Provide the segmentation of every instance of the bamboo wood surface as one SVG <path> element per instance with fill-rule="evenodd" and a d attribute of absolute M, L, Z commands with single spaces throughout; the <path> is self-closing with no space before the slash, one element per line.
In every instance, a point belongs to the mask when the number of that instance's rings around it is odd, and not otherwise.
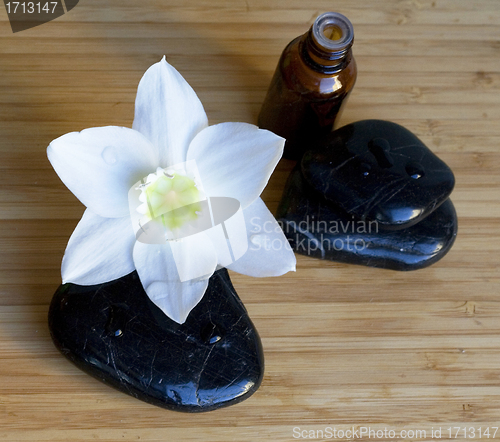
<path fill-rule="evenodd" d="M 468 428 L 450 436 L 456 440 L 472 439 L 470 429 L 491 428 L 500 426 L 500 295 L 498 253 L 500 242 L 500 2 L 496 0 L 335 0 L 240 0 L 82 0 L 72 11 L 49 23 L 13 35 L 3 7 L 0 18 L 0 441 L 292 441 L 299 434 L 327 441 L 318 430 L 369 427 L 374 430 L 394 429 L 398 440 L 403 440 L 401 430 L 426 430 L 405 440 L 434 440 L 432 431 L 442 427 L 442 439 L 449 439 L 448 427 Z M 244 403 L 206 414 L 189 415 L 171 412 L 150 406 L 101 384 L 72 366 L 52 345 L 47 324 L 48 303 L 60 282 L 60 264 L 67 240 L 85 209 L 59 180 L 45 156 L 49 141 L 67 132 L 95 126 L 114 125 L 131 126 L 136 86 L 144 71 L 164 54 L 192 85 L 203 102 L 211 124 L 229 120 L 254 123 L 282 48 L 292 39 L 307 30 L 316 16 L 330 9 L 346 14 L 354 24 L 358 79 L 341 123 L 370 118 L 388 119 L 408 127 L 454 170 L 457 182 L 452 197 L 459 215 L 459 235 L 449 255 L 428 269 L 406 273 L 339 264 L 298 256 L 297 272 L 278 278 L 255 279 L 231 273 L 235 286 L 261 336 L 266 356 L 266 373 L 260 390 Z M 292 162 L 282 160 L 262 196 L 274 212 Z"/>

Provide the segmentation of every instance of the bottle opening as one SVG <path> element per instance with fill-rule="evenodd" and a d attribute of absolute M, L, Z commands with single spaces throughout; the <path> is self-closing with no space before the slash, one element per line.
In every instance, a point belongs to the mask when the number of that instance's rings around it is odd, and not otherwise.
<path fill-rule="evenodd" d="M 343 37 L 343 32 L 341 28 L 337 25 L 333 24 L 329 24 L 327 25 L 326 25 L 323 31 L 324 36 L 328 39 L 335 41 L 335 40 L 339 40 Z"/>
<path fill-rule="evenodd" d="M 313 24 L 312 31 L 313 37 L 318 45 L 329 51 L 340 52 L 344 51 L 352 45 L 354 34 L 353 27 L 350 21 L 343 14 L 332 12 L 326 12 L 318 17 Z"/>

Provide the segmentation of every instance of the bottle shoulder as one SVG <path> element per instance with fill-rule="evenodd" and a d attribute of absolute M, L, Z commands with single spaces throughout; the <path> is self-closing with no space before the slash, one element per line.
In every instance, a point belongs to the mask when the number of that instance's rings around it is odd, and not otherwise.
<path fill-rule="evenodd" d="M 343 95 L 349 92 L 354 85 L 357 74 L 356 62 L 350 50 L 345 60 L 339 68 L 339 72 L 331 73 L 321 72 L 313 68 L 304 58 L 303 54 L 306 35 L 298 37 L 290 42 L 285 48 L 281 56 L 279 63 L 279 70 L 284 83 L 288 89 L 304 94 L 323 99 L 329 96 Z"/>

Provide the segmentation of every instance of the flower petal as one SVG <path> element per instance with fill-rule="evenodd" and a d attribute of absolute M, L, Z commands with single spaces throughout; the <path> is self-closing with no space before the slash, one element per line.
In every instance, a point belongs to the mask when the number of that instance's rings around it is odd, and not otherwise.
<path fill-rule="evenodd" d="M 223 197 L 210 198 L 211 206 L 211 212 L 215 225 L 204 232 L 211 240 L 217 255 L 219 266 L 225 267 L 240 258 L 248 250 L 248 243 L 247 232 L 243 210 L 237 200 Z"/>
<path fill-rule="evenodd" d="M 249 247 L 246 253 L 239 259 L 233 263 L 227 266 L 227 268 L 236 272 L 255 277 L 279 276 L 291 271 L 295 271 L 296 263 L 296 258 L 284 234 L 279 225 L 260 197 L 257 200 L 244 210 L 245 221 L 249 238 Z"/>
<path fill-rule="evenodd" d="M 170 246 L 176 266 L 179 277 L 181 282 L 192 280 L 199 278 L 208 279 L 213 273 L 217 265 L 217 256 L 211 240 L 204 232 L 200 232 L 175 241 L 170 241 Z"/>
<path fill-rule="evenodd" d="M 136 242 L 133 253 L 135 265 L 142 284 L 149 298 L 169 317 L 180 324 L 184 323 L 190 311 L 196 306 L 203 296 L 208 285 L 208 278 L 191 280 L 184 282 L 180 281 L 177 265 L 169 243 L 165 244 L 147 244 Z M 199 249 L 197 253 L 203 253 Z"/>
<path fill-rule="evenodd" d="M 187 159 L 196 161 L 205 191 L 210 196 L 221 196 L 232 197 L 240 201 L 243 208 L 247 207 L 259 196 L 266 185 L 272 172 L 282 155 L 285 140 L 269 131 L 260 129 L 256 126 L 244 123 L 221 123 L 202 130 L 193 140 L 188 150 Z"/>
<path fill-rule="evenodd" d="M 126 275 L 135 270 L 132 254 L 135 238 L 129 217 L 115 218 L 103 218 L 87 209 L 69 240 L 61 266 L 63 283 L 69 282 L 81 285 L 94 285 L 114 280 Z"/>
<path fill-rule="evenodd" d="M 139 84 L 135 104 L 135 116 L 133 124 L 133 128 L 145 135 L 153 144 L 158 149 L 161 167 L 171 166 L 185 161 L 189 144 L 196 134 L 208 125 L 207 117 L 202 104 L 194 91 L 178 71 L 165 61 L 165 56 L 161 61 L 150 67 L 143 76 Z"/>
<path fill-rule="evenodd" d="M 95 213 L 105 218 L 124 217 L 129 213 L 128 202 L 128 191 L 131 186 L 150 172 L 156 169 L 157 159 L 154 148 L 148 140 L 138 132 L 128 128 L 110 126 L 88 129 L 78 132 L 73 132 L 62 136 L 51 142 L 47 150 L 48 158 L 61 180 L 75 195 L 81 202 Z"/>

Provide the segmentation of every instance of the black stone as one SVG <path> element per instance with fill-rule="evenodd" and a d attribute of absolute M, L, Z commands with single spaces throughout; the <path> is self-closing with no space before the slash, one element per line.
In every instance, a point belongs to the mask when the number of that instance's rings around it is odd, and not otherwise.
<path fill-rule="evenodd" d="M 379 229 L 377 222 L 368 222 L 352 216 L 325 198 L 308 184 L 297 167 L 290 175 L 277 214 L 277 218 L 295 252 L 313 257 L 346 263 L 396 270 L 414 270 L 429 266 L 443 257 L 451 249 L 457 233 L 457 220 L 455 210 L 451 200 L 447 200 L 422 221 L 405 229 L 393 230 Z"/>
<path fill-rule="evenodd" d="M 450 168 L 424 145 L 415 135 L 405 128 L 395 123 L 379 120 L 363 120 L 343 127 L 333 132 L 314 148 L 306 153 L 302 160 L 302 171 L 306 180 L 327 199 L 339 206 L 346 212 L 362 220 L 377 221 L 380 229 L 398 229 L 407 228 L 419 222 L 442 204 L 450 195 L 454 186 L 454 176 Z"/>
<path fill-rule="evenodd" d="M 260 338 L 232 285 L 226 270 L 221 268 L 210 279 L 208 289 L 199 304 L 192 310 L 185 323 L 181 325 L 171 320 L 149 300 L 142 287 L 136 272 L 112 282 L 94 286 L 62 285 L 54 295 L 49 312 L 49 325 L 53 341 L 62 354 L 85 372 L 125 393 L 149 403 L 175 411 L 194 412 L 208 411 L 240 402 L 254 393 L 261 383 L 264 370 L 264 360 Z"/>

